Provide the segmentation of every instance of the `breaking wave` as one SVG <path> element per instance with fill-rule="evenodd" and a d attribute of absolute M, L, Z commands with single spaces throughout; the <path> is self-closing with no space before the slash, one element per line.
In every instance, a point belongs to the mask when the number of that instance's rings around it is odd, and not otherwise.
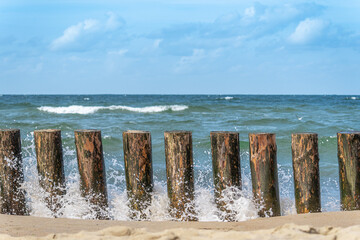
<path fill-rule="evenodd" d="M 134 112 L 145 113 L 157 113 L 171 110 L 172 111 L 182 111 L 188 109 L 188 106 L 184 105 L 163 105 L 143 107 L 133 107 L 117 105 L 107 106 L 88 106 L 74 105 L 70 105 L 72 106 L 62 107 L 54 107 L 46 106 L 38 107 L 38 110 L 50 113 L 63 114 L 92 114 L 100 110 L 122 110 Z"/>

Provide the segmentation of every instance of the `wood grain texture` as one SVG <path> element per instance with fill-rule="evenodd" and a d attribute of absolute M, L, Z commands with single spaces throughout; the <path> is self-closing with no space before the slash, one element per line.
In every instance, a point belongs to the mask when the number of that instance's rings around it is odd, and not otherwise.
<path fill-rule="evenodd" d="M 233 187 L 241 190 L 241 179 L 240 156 L 239 133 L 235 132 L 211 132 L 210 136 L 212 155 L 213 174 L 214 178 L 215 196 L 215 201 L 219 210 L 225 213 L 223 216 L 225 221 L 234 221 L 235 212 L 231 212 L 226 206 L 226 203 L 221 199 L 224 197 L 223 192 L 226 188 Z"/>
<path fill-rule="evenodd" d="M 101 131 L 97 130 L 75 130 L 75 141 L 80 179 L 81 195 L 88 200 L 91 206 L 91 208 L 96 219 L 109 219 L 108 210 L 107 193 L 105 169 L 105 165 L 103 155 L 103 150 L 101 136 Z"/>
<path fill-rule="evenodd" d="M 320 212 L 321 210 L 320 179 L 319 170 L 318 136 L 317 133 L 297 133 L 292 135 L 292 159 L 293 167 L 295 200 L 297 212 L 298 213 Z"/>
<path fill-rule="evenodd" d="M 140 219 L 147 219 L 147 216 L 144 211 L 151 205 L 151 194 L 153 190 L 153 181 L 152 158 L 152 149 L 150 132 L 142 131 L 127 131 L 123 133 L 123 145 L 124 155 L 125 173 L 127 188 L 127 193 L 130 204 L 131 214 L 129 216 L 135 220 L 139 214 Z"/>
<path fill-rule="evenodd" d="M 269 133 L 249 133 L 250 157 L 250 164 L 252 180 L 252 188 L 255 201 L 258 206 L 262 206 L 258 213 L 260 217 L 269 216 L 280 216 L 280 203 L 278 182 L 277 159 L 277 150 L 275 134 Z"/>
<path fill-rule="evenodd" d="M 166 163 L 167 183 L 168 195 L 170 202 L 170 214 L 175 218 L 185 221 L 196 221 L 197 219 L 194 208 L 194 184 L 193 161 L 192 138 L 192 133 L 188 131 L 173 131 L 164 133 L 165 145 L 165 155 Z"/>
<path fill-rule="evenodd" d="M 25 200 L 25 191 L 21 187 L 24 180 L 22 161 L 21 150 L 21 146 L 20 129 L 0 129 L 0 214 L 23 215 L 27 215 L 28 213 Z"/>
<path fill-rule="evenodd" d="M 337 134 L 338 146 L 339 179 L 340 192 L 341 210 L 360 210 L 360 132 L 341 132 Z"/>
<path fill-rule="evenodd" d="M 54 217 L 61 215 L 58 211 L 61 207 L 60 201 L 63 195 L 65 195 L 65 179 L 63 161 L 62 145 L 61 136 L 61 131 L 57 129 L 48 129 L 44 130 L 38 130 L 34 131 L 35 146 L 37 159 L 37 168 L 39 176 L 39 181 L 40 185 L 48 194 L 45 200 L 49 209 L 53 212 Z"/>

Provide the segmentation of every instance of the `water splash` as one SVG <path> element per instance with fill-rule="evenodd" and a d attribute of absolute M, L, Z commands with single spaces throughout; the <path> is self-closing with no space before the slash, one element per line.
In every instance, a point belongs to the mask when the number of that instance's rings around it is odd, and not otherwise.
<path fill-rule="evenodd" d="M 66 194 L 59 200 L 62 206 L 59 210 L 58 216 L 63 218 L 94 219 L 96 215 L 91 209 L 93 208 L 85 198 L 81 196 L 80 189 L 80 179 L 77 167 L 77 163 L 75 150 L 67 146 L 64 146 L 64 159 L 66 167 Z M 137 220 L 141 220 L 140 215 L 135 212 L 131 212 L 128 206 L 129 204 L 125 187 L 126 183 L 124 173 L 124 167 L 121 160 L 104 152 L 107 168 L 107 184 L 109 201 L 109 205 L 108 209 L 111 219 L 124 221 Z M 22 187 L 26 192 L 27 203 L 30 210 L 30 215 L 44 217 L 54 217 L 47 205 L 45 200 L 47 193 L 41 189 L 37 172 L 35 149 L 33 137 L 33 132 L 24 138 L 23 156 L 25 181 Z M 212 182 L 212 173 L 210 161 L 211 153 L 208 151 L 206 152 L 208 160 L 199 165 L 195 165 L 195 211 L 199 221 L 224 221 L 224 212 L 220 211 L 215 203 L 214 194 L 214 188 Z M 263 207 L 257 205 L 253 202 L 251 180 L 249 165 L 245 164 L 242 168 L 242 190 L 235 188 L 229 188 L 225 190 L 221 201 L 225 201 L 227 211 L 234 215 L 234 221 L 244 221 L 258 217 L 256 212 Z M 154 175 L 154 186 L 151 205 L 144 212 L 147 219 L 151 221 L 163 221 L 176 220 L 169 215 L 169 200 L 167 196 L 166 180 L 158 178 Z M 293 180 L 291 167 L 278 165 L 279 183 L 281 198 L 281 210 L 282 215 L 287 215 L 296 213 L 293 195 Z M 339 202 L 335 197 L 333 200 L 329 194 L 325 194 L 326 198 L 326 203 L 323 207 L 323 211 L 332 210 L 338 210 Z M 334 185 L 332 178 L 323 180 L 322 186 Z M 243 161 L 248 158 L 248 152 L 241 152 L 241 158 Z M 131 220 L 130 215 L 135 216 Z"/>

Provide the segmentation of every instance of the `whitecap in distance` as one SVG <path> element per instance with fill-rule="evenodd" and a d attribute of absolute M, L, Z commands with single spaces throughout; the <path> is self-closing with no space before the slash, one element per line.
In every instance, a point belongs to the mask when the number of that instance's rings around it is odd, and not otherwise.
<path fill-rule="evenodd" d="M 188 109 L 188 106 L 184 105 L 163 105 L 143 107 L 134 107 L 117 105 L 107 106 L 90 106 L 74 105 L 70 105 L 72 106 L 62 107 L 56 107 L 46 106 L 38 107 L 38 110 L 50 113 L 63 114 L 92 114 L 100 110 L 122 110 L 134 112 L 145 113 L 157 113 L 167 111 L 169 110 L 174 111 L 182 111 Z"/>
<path fill-rule="evenodd" d="M 230 100 L 234 98 L 230 96 L 229 96 L 227 96 L 222 99 L 226 100 Z"/>

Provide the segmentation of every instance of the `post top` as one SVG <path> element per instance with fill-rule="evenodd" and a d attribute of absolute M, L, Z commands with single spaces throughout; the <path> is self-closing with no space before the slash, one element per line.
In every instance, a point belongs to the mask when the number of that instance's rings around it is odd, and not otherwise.
<path fill-rule="evenodd" d="M 191 134 L 192 132 L 191 131 L 181 130 L 174 130 L 172 131 L 165 131 L 164 134 Z"/>
<path fill-rule="evenodd" d="M 360 135 L 360 131 L 345 131 L 341 132 L 336 133 L 339 135 Z"/>
<path fill-rule="evenodd" d="M 311 132 L 301 132 L 297 133 L 292 133 L 292 135 L 319 135 L 317 133 Z"/>
<path fill-rule="evenodd" d="M 272 136 L 277 134 L 274 133 L 268 133 L 262 132 L 256 133 L 258 132 L 254 133 L 249 133 L 249 136 L 260 136 L 269 135 Z"/>
<path fill-rule="evenodd" d="M 0 132 L 16 132 L 20 131 L 20 129 L 0 129 Z"/>
<path fill-rule="evenodd" d="M 39 130 L 34 130 L 34 133 L 48 133 L 59 132 L 62 130 L 58 129 L 41 129 Z"/>
<path fill-rule="evenodd" d="M 211 130 L 210 135 L 215 134 L 237 134 L 238 136 L 239 132 L 233 131 L 212 131 Z"/>
<path fill-rule="evenodd" d="M 151 132 L 149 131 L 135 130 L 129 130 L 122 132 L 125 133 L 133 133 L 146 134 Z"/>
<path fill-rule="evenodd" d="M 90 133 L 101 132 L 101 130 L 95 129 L 80 129 L 73 131 L 76 133 Z"/>

